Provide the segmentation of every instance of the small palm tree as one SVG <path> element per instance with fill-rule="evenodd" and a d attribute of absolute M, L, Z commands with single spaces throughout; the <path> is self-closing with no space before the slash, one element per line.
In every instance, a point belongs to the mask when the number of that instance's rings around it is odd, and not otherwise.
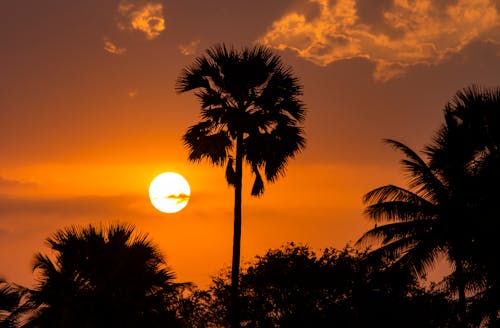
<path fill-rule="evenodd" d="M 171 299 L 175 297 L 178 285 L 173 282 L 174 276 L 168 269 L 162 256 L 157 248 L 145 234 L 135 234 L 132 225 L 112 225 L 107 228 L 100 228 L 90 225 L 85 227 L 72 227 L 60 230 L 47 240 L 49 246 L 56 253 L 54 262 L 49 256 L 40 253 L 36 255 L 34 269 L 39 275 L 39 285 L 32 293 L 32 303 L 36 307 L 28 327 L 153 327 L 176 323 L 175 316 L 169 309 Z"/>
<path fill-rule="evenodd" d="M 189 160 L 196 162 L 206 159 L 213 164 L 222 166 L 226 165 L 226 181 L 235 188 L 233 253 L 232 266 L 232 327 L 239 326 L 237 306 L 239 269 L 240 261 L 242 175 L 244 161 L 248 164 L 255 178 L 251 192 L 255 197 L 261 195 L 264 190 L 263 176 L 268 182 L 273 182 L 284 173 L 289 159 L 294 157 L 305 145 L 302 125 L 305 113 L 303 104 L 299 98 L 302 94 L 302 87 L 290 68 L 283 64 L 281 58 L 265 47 L 257 46 L 239 51 L 221 44 L 207 50 L 205 55 L 196 58 L 193 64 L 182 71 L 176 83 L 176 90 L 181 93 L 193 90 L 201 105 L 201 121 L 190 127 L 182 138 L 189 151 Z"/>

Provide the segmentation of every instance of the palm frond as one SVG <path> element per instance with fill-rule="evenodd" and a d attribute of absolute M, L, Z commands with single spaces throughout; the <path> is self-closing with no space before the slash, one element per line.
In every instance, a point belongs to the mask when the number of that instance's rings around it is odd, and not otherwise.
<path fill-rule="evenodd" d="M 430 203 L 422 198 L 422 197 L 411 191 L 401 187 L 393 185 L 387 185 L 376 188 L 364 195 L 363 200 L 364 203 L 367 204 L 379 203 L 389 201 L 397 201 L 417 203 L 419 204 Z"/>
<path fill-rule="evenodd" d="M 294 78 L 287 73 L 273 75 L 266 87 L 262 92 L 260 97 L 256 101 L 256 106 L 263 108 L 271 108 L 274 112 L 285 113 L 298 122 L 303 122 L 305 112 L 304 105 L 299 98 L 302 94 L 302 87 L 295 78 Z"/>
<path fill-rule="evenodd" d="M 364 213 L 375 222 L 388 221 L 413 221 L 431 219 L 437 215 L 435 207 L 427 207 L 405 202 L 397 201 L 391 201 L 389 202 L 379 203 L 368 206 L 365 210 Z"/>
<path fill-rule="evenodd" d="M 403 152 L 406 156 L 408 158 L 414 162 L 419 164 L 422 166 L 426 166 L 426 164 L 424 160 L 416 153 L 409 147 L 404 144 L 401 142 L 391 139 L 383 139 L 383 141 L 387 143 L 393 147 L 394 148 Z"/>
<path fill-rule="evenodd" d="M 437 213 L 436 204 L 430 202 L 415 193 L 400 187 L 392 185 L 387 185 L 375 189 L 366 194 L 363 199 L 363 203 L 368 204 L 364 211 L 365 214 L 376 222 L 385 221 L 395 221 L 420 220 L 434 217 Z"/>
<path fill-rule="evenodd" d="M 209 160 L 212 164 L 219 165 L 223 165 L 227 158 L 228 152 L 232 147 L 232 143 L 230 138 L 227 133 L 224 131 L 215 132 L 210 129 L 211 124 L 205 121 L 192 126 L 191 126 L 183 137 L 184 144 L 189 150 L 189 160 L 192 161 L 197 162 L 203 159 Z"/>
<path fill-rule="evenodd" d="M 391 139 L 385 139 L 384 141 L 405 154 L 407 159 L 400 160 L 405 169 L 409 174 L 409 188 L 414 189 L 416 193 L 420 194 L 427 199 L 431 199 L 435 202 L 445 198 L 447 193 L 447 189 L 442 182 L 422 158 L 410 148 L 402 143 Z"/>
<path fill-rule="evenodd" d="M 54 280 L 58 279 L 60 275 L 60 265 L 53 263 L 49 257 L 41 253 L 37 253 L 35 256 L 32 268 L 33 272 L 37 273 L 37 277 L 39 288 L 43 288 L 44 282 L 50 283 Z"/>
<path fill-rule="evenodd" d="M 229 157 L 227 163 L 225 175 L 227 183 L 232 186 L 236 186 L 237 181 L 236 174 L 234 169 L 233 164 L 234 161 L 232 157 Z"/>
<path fill-rule="evenodd" d="M 400 239 L 409 238 L 414 235 L 423 238 L 425 235 L 432 234 L 435 225 L 435 221 L 431 219 L 426 220 L 412 221 L 404 221 L 385 224 L 383 225 L 377 226 L 364 233 L 362 237 L 356 242 L 359 244 L 365 244 L 371 242 L 379 242 L 383 245 L 396 241 Z"/>
<path fill-rule="evenodd" d="M 220 91 L 209 88 L 210 89 L 202 89 L 196 92 L 195 95 L 198 99 L 199 98 L 202 110 L 202 118 L 212 118 L 213 113 L 224 112 L 227 107 L 229 107 L 228 103 L 226 98 Z"/>
<path fill-rule="evenodd" d="M 251 195 L 254 196 L 260 196 L 263 194 L 264 190 L 264 183 L 261 176 L 258 168 L 257 165 L 253 165 L 252 170 L 255 176 L 254 182 L 252 188 Z"/>
<path fill-rule="evenodd" d="M 244 141 L 246 160 L 251 165 L 263 166 L 265 176 L 267 181 L 273 182 L 279 177 L 284 175 L 287 162 L 303 149 L 306 141 L 302 134 L 302 128 L 293 125 L 287 126 L 278 125 L 274 127 L 271 132 L 256 133 L 247 137 Z"/>
<path fill-rule="evenodd" d="M 212 67 L 205 58 L 199 58 L 195 63 L 195 64 L 184 69 L 182 71 L 179 77 L 176 82 L 175 88 L 178 93 L 186 92 L 200 88 L 206 89 L 210 89 L 210 80 L 206 77 L 211 76 L 215 73 Z"/>
<path fill-rule="evenodd" d="M 437 260 L 439 256 L 442 252 L 440 248 L 436 247 L 434 243 L 426 243 L 422 241 L 416 244 L 410 251 L 406 252 L 399 258 L 398 262 L 403 263 L 410 266 L 413 270 L 416 275 L 420 278 L 424 278 L 426 274 L 429 270 L 433 269 L 436 264 Z"/>
<path fill-rule="evenodd" d="M 416 242 L 411 238 L 400 238 L 389 241 L 375 249 L 369 251 L 368 257 L 381 261 L 394 262 L 398 262 L 401 258 L 403 256 L 413 248 Z M 365 236 L 366 240 L 363 239 L 358 241 L 361 245 L 375 236 Z"/>
<path fill-rule="evenodd" d="M 3 311 L 12 312 L 19 303 L 21 295 L 15 285 L 8 283 L 4 280 L 0 278 L 0 313 Z"/>
<path fill-rule="evenodd" d="M 408 229 L 409 224 L 405 223 L 389 224 L 390 227 L 382 226 L 381 229 L 373 229 L 366 233 L 357 243 L 365 243 L 371 240 L 381 240 L 382 244 L 381 246 L 369 252 L 369 256 L 375 258 L 388 260 L 396 264 L 401 264 L 412 268 L 417 276 L 423 277 L 428 270 L 433 268 L 439 255 L 443 253 L 443 248 L 439 246 L 439 242 L 429 226 L 433 226 L 431 221 L 424 224 L 419 223 L 421 226 L 421 231 L 413 231 L 413 226 Z M 387 233 L 387 230 L 395 229 L 398 230 L 398 234 Z"/>
<path fill-rule="evenodd" d="M 0 278 L 0 327 L 11 328 L 20 326 L 22 316 L 27 314 L 30 310 L 27 303 L 28 289 L 13 283 L 9 283 Z"/>
<path fill-rule="evenodd" d="M 273 182 L 280 176 L 285 175 L 285 168 L 288 160 L 294 158 L 296 154 L 300 152 L 305 146 L 306 140 L 303 136 L 303 131 L 302 127 L 296 126 L 277 126 L 276 129 L 269 134 L 269 145 L 270 151 L 266 159 L 265 170 L 266 180 Z"/>

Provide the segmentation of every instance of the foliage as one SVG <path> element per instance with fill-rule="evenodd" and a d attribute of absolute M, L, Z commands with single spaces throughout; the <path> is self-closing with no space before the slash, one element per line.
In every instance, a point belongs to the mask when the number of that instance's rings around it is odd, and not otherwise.
<path fill-rule="evenodd" d="M 232 306 L 231 327 L 240 327 L 238 303 L 239 291 L 240 253 L 242 218 L 242 174 L 244 161 L 248 164 L 254 177 L 251 195 L 260 196 L 264 191 L 264 179 L 271 183 L 284 174 L 288 161 L 305 147 L 302 124 L 305 117 L 305 110 L 300 98 L 302 94 L 302 87 L 290 68 L 284 65 L 280 57 L 264 46 L 256 46 L 239 51 L 231 47 L 221 44 L 208 49 L 205 55 L 196 58 L 193 64 L 182 71 L 176 83 L 176 88 L 179 93 L 193 91 L 201 104 L 201 121 L 190 127 L 183 137 L 184 144 L 189 149 L 189 160 L 196 162 L 206 160 L 215 165 L 226 166 L 226 182 L 235 188 L 234 199 L 234 220 L 233 253 L 231 274 L 232 288 Z"/>
<path fill-rule="evenodd" d="M 24 312 L 27 308 L 26 296 L 28 291 L 24 287 L 11 283 L 9 283 L 2 279 L 0 279 L 0 328 L 6 328 L 17 327 L 20 323 L 20 318 Z"/>
<path fill-rule="evenodd" d="M 493 327 L 500 325 L 500 268 L 496 250 L 498 246 L 497 240 L 498 200 L 500 196 L 500 134 L 500 88 L 482 88 L 474 85 L 466 89 L 459 91 L 445 108 L 445 123 L 441 128 L 428 151 L 432 159 L 431 165 L 437 169 L 453 171 L 453 167 L 464 167 L 470 177 L 463 186 L 470 209 L 468 220 L 462 224 L 467 243 L 464 250 L 467 269 L 466 282 L 473 296 L 469 302 L 469 317 L 472 324 Z M 451 278 L 451 288 L 454 282 Z"/>
<path fill-rule="evenodd" d="M 482 313 L 497 320 L 500 308 L 498 276 L 498 256 L 492 250 L 496 248 L 495 222 L 498 217 L 497 202 L 500 195 L 497 187 L 500 182 L 500 90 L 483 89 L 474 86 L 458 92 L 445 108 L 445 122 L 437 132 L 431 144 L 425 147 L 425 160 L 407 146 L 395 140 L 385 140 L 406 156 L 402 163 L 409 177 L 408 189 L 392 185 L 376 188 L 365 195 L 364 200 L 367 205 L 365 213 L 377 223 L 385 222 L 364 234 L 360 241 L 378 240 L 382 245 L 373 254 L 412 266 L 417 274 L 424 275 L 433 265 L 439 254 L 445 254 L 454 268 L 454 273 L 447 278 L 448 291 L 458 291 L 458 312 L 462 326 L 467 326 L 468 316 L 483 317 L 474 312 L 466 313 L 466 292 L 476 297 L 469 299 L 488 313 Z M 483 319 L 476 319 L 476 324 Z M 484 306 L 479 306 L 482 301 Z"/>
<path fill-rule="evenodd" d="M 266 47 L 260 46 L 238 50 L 221 44 L 207 50 L 206 55 L 196 58 L 194 64 L 184 69 L 177 80 L 176 87 L 178 92 L 194 91 L 201 104 L 201 121 L 189 128 L 183 139 L 189 150 L 189 160 L 197 162 L 204 159 L 216 165 L 223 165 L 227 163 L 226 177 L 229 184 L 236 185 L 236 172 L 234 166 L 238 151 L 245 158 L 255 177 L 252 191 L 252 195 L 262 195 L 264 188 L 262 176 L 272 182 L 284 173 L 288 160 L 304 147 L 305 142 L 301 125 L 305 114 L 303 106 L 299 98 L 302 94 L 302 88 L 293 74 L 291 68 L 284 65 L 279 57 Z M 238 139 L 240 143 L 237 148 Z"/>
<path fill-rule="evenodd" d="M 166 325 L 178 326 L 174 311 L 171 308 L 177 294 L 179 285 L 173 282 L 174 275 L 166 266 L 164 259 L 157 248 L 145 234 L 134 234 L 134 227 L 129 225 L 112 225 L 106 228 L 100 228 L 91 225 L 84 227 L 72 227 L 59 230 L 46 241 L 55 254 L 55 259 L 40 253 L 36 255 L 34 269 L 39 275 L 39 285 L 32 293 L 32 301 L 35 308 L 28 327 L 158 327 Z"/>
<path fill-rule="evenodd" d="M 247 266 L 241 276 L 242 327 L 426 327 L 434 326 L 447 327 L 448 321 L 447 314 L 450 310 L 450 305 L 443 292 L 432 290 L 428 291 L 419 286 L 416 277 L 406 268 L 397 269 L 384 263 L 378 263 L 368 256 L 367 251 L 358 251 L 348 247 L 341 250 L 325 249 L 321 256 L 317 256 L 309 247 L 290 243 L 279 249 L 270 250 L 263 256 L 257 256 L 253 262 Z M 229 273 L 224 272 L 214 279 L 202 303 L 205 310 L 205 327 L 227 327 L 227 309 L 230 294 Z"/>

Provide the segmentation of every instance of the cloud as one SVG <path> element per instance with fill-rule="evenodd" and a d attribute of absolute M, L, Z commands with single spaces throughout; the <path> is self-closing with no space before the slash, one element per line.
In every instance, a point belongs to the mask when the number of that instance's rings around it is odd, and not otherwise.
<path fill-rule="evenodd" d="M 195 54 L 200 43 L 200 40 L 193 40 L 195 41 L 191 41 L 189 44 L 185 45 L 181 45 L 178 47 L 181 53 L 182 54 L 186 56 L 192 55 Z"/>
<path fill-rule="evenodd" d="M 128 97 L 131 99 L 133 99 L 137 97 L 139 93 L 138 90 L 134 89 L 133 90 L 129 90 L 128 93 Z"/>
<path fill-rule="evenodd" d="M 260 38 L 259 42 L 280 50 L 289 49 L 295 52 L 300 56 L 320 66 L 325 66 L 335 61 L 356 58 L 364 58 L 375 63 L 375 70 L 373 75 L 376 80 L 388 80 L 404 73 L 409 67 L 421 64 L 432 65 L 440 63 L 451 55 L 460 51 L 471 42 L 478 39 L 498 40 L 500 36 L 500 16 L 494 0 L 447 0 L 443 1 L 421 0 L 391 0 L 384 6 L 372 0 L 304 0 L 302 7 L 287 14 L 273 23 L 266 33 Z M 367 8 L 372 18 L 360 10 Z"/>
<path fill-rule="evenodd" d="M 181 194 L 175 194 L 169 195 L 165 197 L 167 199 L 176 200 L 176 204 L 178 204 L 183 203 L 189 201 L 190 196 L 183 193 L 179 193 Z"/>
<path fill-rule="evenodd" d="M 118 7 L 118 12 L 122 19 L 118 25 L 119 28 L 124 29 L 136 30 L 144 33 L 147 39 L 151 40 L 159 36 L 164 29 L 165 31 L 165 20 L 163 16 L 163 5 L 160 3 L 148 2 L 143 4 L 139 4 L 126 1 L 122 1 Z"/>
<path fill-rule="evenodd" d="M 109 53 L 116 55 L 122 55 L 126 53 L 127 49 L 125 48 L 120 47 L 115 44 L 110 40 L 106 38 L 104 40 L 104 50 Z"/>
<path fill-rule="evenodd" d="M 10 192 L 18 190 L 23 190 L 36 188 L 37 184 L 30 182 L 8 179 L 1 177 L 0 178 L 0 191 L 5 192 Z"/>
<path fill-rule="evenodd" d="M 49 199 L 30 197 L 13 197 L 0 194 L 0 218 L 5 218 L 22 214 L 26 214 L 36 216 L 44 215 L 65 217 L 70 218 L 77 216 L 85 216 L 90 218 L 101 217 L 119 217 L 125 213 L 139 215 L 142 213 L 139 204 L 148 202 L 146 198 L 140 195 L 125 195 L 103 196 L 85 196 L 66 198 L 49 198 Z"/>

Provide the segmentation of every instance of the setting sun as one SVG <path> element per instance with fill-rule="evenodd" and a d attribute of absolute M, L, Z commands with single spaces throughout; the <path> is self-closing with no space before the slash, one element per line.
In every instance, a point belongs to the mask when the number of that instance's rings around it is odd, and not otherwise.
<path fill-rule="evenodd" d="M 180 211 L 187 205 L 190 195 L 190 186 L 184 177 L 179 174 L 172 172 L 165 172 L 154 178 L 149 187 L 149 195 L 151 202 L 155 208 L 164 213 L 175 213 Z"/>

